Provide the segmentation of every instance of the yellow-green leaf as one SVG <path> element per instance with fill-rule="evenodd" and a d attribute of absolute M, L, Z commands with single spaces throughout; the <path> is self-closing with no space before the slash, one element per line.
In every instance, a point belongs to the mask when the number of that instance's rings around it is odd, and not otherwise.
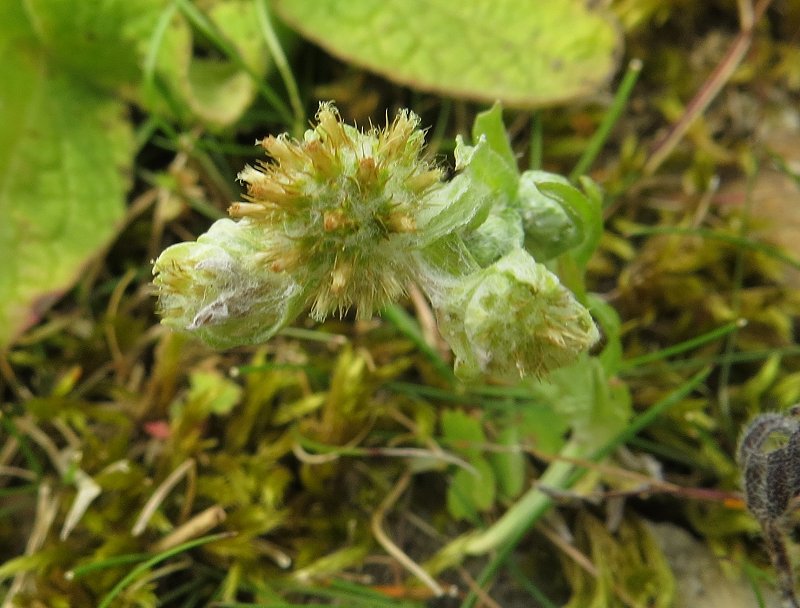
<path fill-rule="evenodd" d="M 168 4 L 168 0 L 82 0 L 78 2 L 66 2 L 62 0 L 27 0 L 23 3 L 29 21 L 34 29 L 38 41 L 51 63 L 65 69 L 77 77 L 105 88 L 131 87 L 140 79 L 139 55 L 136 49 L 154 27 L 160 11 Z"/>
<path fill-rule="evenodd" d="M 131 133 L 122 103 L 102 95 L 98 90 L 50 63 L 48 55 L 31 37 L 19 37 L 29 26 L 21 12 L 0 11 L 0 83 L 0 218 L 0 259 L 4 260 L 0 280 L 0 348 L 7 346 L 19 332 L 36 321 L 44 309 L 78 277 L 85 262 L 112 238 L 122 218 L 129 171 L 133 154 Z"/>
<path fill-rule="evenodd" d="M 506 106 L 529 107 L 551 104 L 589 94 L 603 86 L 615 69 L 622 45 L 619 30 L 608 14 L 597 8 L 589 8 L 584 0 L 550 0 L 544 3 L 519 0 L 346 0 L 275 0 L 276 8 L 282 17 L 302 34 L 341 58 L 375 71 L 395 81 L 423 90 L 484 101 L 501 100 Z"/>

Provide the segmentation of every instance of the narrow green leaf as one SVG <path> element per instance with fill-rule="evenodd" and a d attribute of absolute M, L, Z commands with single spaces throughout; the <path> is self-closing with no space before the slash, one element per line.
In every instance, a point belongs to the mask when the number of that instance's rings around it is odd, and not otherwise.
<path fill-rule="evenodd" d="M 97 608 L 106 608 L 111 605 L 114 599 L 128 586 L 154 566 L 172 557 L 188 551 L 192 549 L 231 536 L 227 533 L 222 533 L 211 535 L 198 538 L 157 554 L 135 567 L 107 593 L 99 604 Z"/>
<path fill-rule="evenodd" d="M 237 0 L 222 0 L 211 5 L 205 13 L 192 2 L 179 2 L 180 18 L 174 19 L 158 41 L 159 46 L 154 61 L 155 72 L 177 102 L 180 120 L 198 118 L 211 127 L 221 129 L 234 123 L 254 100 L 257 90 L 263 89 L 262 80 L 270 62 L 269 55 L 259 27 L 255 5 L 251 1 Z M 208 46 L 209 57 L 198 57 L 194 50 L 194 46 Z M 159 108 L 159 100 L 151 92 L 148 104 Z"/>
<path fill-rule="evenodd" d="M 41 567 L 49 561 L 53 557 L 44 552 L 40 552 L 29 555 L 22 555 L 8 560 L 0 566 L 0 582 L 19 573 L 29 572 Z"/>

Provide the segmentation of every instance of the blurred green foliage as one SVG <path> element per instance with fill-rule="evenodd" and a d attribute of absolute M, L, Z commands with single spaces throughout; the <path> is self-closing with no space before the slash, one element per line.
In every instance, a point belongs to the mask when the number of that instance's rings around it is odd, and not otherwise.
<path fill-rule="evenodd" d="M 198 235 L 236 195 L 232 176 L 252 154 L 252 139 L 302 124 L 276 81 L 263 24 L 272 4 L 225 1 L 48 2 L 0 3 L 1 88 L 0 167 L 3 176 L 0 292 L 6 312 L 0 360 L 0 590 L 21 606 L 252 606 L 343 605 L 376 608 L 433 606 L 433 592 L 387 557 L 386 537 L 418 563 L 428 562 L 440 585 L 458 587 L 455 605 L 475 606 L 466 572 L 500 605 L 666 605 L 681 598 L 691 577 L 676 577 L 650 520 L 669 520 L 719 556 L 719 590 L 745 582 L 745 598 L 767 598 L 772 576 L 754 521 L 737 500 L 739 473 L 733 459 L 739 427 L 758 412 L 784 409 L 800 400 L 797 251 L 774 238 L 781 228 L 791 230 L 797 193 L 796 104 L 800 84 L 795 37 L 800 13 L 793 3 L 777 3 L 756 26 L 751 50 L 726 87 L 654 176 L 642 175 L 649 151 L 706 81 L 739 31 L 734 2 L 612 1 L 630 55 L 645 62 L 636 90 L 581 187 L 589 199 L 601 201 L 606 230 L 592 234 L 582 255 L 547 241 L 531 243 L 588 306 L 605 334 L 595 354 L 539 383 L 459 385 L 420 305 L 373 322 L 333 318 L 322 325 L 290 327 L 267 344 L 219 353 L 157 327 L 150 290 L 150 261 L 166 245 Z M 484 133 L 497 154 L 499 190 L 514 167 L 568 175 L 609 109 L 604 96 L 535 113 L 508 113 L 502 130 L 475 106 L 393 87 L 302 44 L 291 64 L 306 110 L 335 89 L 342 114 L 363 124 L 382 122 L 388 107 L 410 106 L 432 127 L 428 136 L 446 155 L 455 134 Z M 561 207 L 554 224 L 575 212 L 557 182 L 551 182 Z M 274 30 L 284 45 L 300 44 L 277 23 Z M 574 248 L 580 234 L 567 231 L 563 242 Z M 463 562 L 466 570 L 434 568 Z"/>

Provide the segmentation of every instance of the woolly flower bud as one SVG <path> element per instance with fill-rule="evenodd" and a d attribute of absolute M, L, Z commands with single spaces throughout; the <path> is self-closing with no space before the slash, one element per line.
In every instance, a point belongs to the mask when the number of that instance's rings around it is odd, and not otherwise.
<path fill-rule="evenodd" d="M 517 248 L 486 268 L 463 278 L 434 297 L 440 329 L 456 355 L 456 371 L 459 376 L 469 379 L 484 374 L 500 379 L 513 381 L 530 374 L 541 376 L 553 369 L 573 362 L 599 339 L 598 331 L 589 313 L 559 281 L 557 277 L 523 250 Z"/>
<path fill-rule="evenodd" d="M 358 317 L 367 317 L 398 298 L 417 273 L 416 252 L 424 241 L 421 217 L 425 199 L 441 184 L 441 172 L 423 159 L 424 135 L 416 115 L 404 109 L 382 130 L 374 129 L 364 132 L 342 123 L 335 108 L 329 104 L 322 104 L 316 116 L 317 124 L 305 133 L 302 141 L 270 136 L 260 142 L 271 160 L 248 166 L 237 177 L 247 185 L 246 202 L 233 205 L 229 211 L 233 218 L 249 218 L 269 236 L 262 241 L 261 250 L 264 263 L 276 272 L 288 271 L 296 282 L 308 288 L 312 316 L 318 320 L 354 307 Z"/>
<path fill-rule="evenodd" d="M 520 216 L 525 235 L 524 247 L 538 260 L 543 261 L 551 259 L 577 245 L 583 237 L 579 219 L 575 217 L 574 212 L 561 201 L 545 193 L 540 189 L 543 184 L 552 183 L 559 184 L 570 191 L 572 196 L 585 200 L 585 196 L 561 176 L 541 171 L 525 171 L 519 179 L 517 198 L 515 206 Z"/>
<path fill-rule="evenodd" d="M 155 284 L 159 300 L 158 307 L 164 323 L 176 329 L 194 333 L 215 347 L 226 347 L 264 341 L 298 314 L 303 304 L 303 294 L 299 286 L 288 275 L 271 272 L 259 263 L 260 233 L 252 223 L 246 220 L 236 223 L 230 220 L 220 220 L 196 241 L 177 244 L 166 249 L 154 264 Z"/>

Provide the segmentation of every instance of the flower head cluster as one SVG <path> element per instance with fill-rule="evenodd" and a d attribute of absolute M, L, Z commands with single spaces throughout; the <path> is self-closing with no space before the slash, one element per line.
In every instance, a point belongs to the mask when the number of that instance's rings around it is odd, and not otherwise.
<path fill-rule="evenodd" d="M 342 123 L 335 108 L 323 103 L 317 115 L 318 126 L 306 132 L 302 141 L 290 140 L 286 135 L 265 137 L 260 143 L 271 160 L 247 167 L 238 176 L 247 186 L 247 202 L 233 204 L 229 211 L 233 218 L 250 218 L 264 228 L 263 261 L 274 272 L 289 272 L 301 285 L 315 285 L 311 311 L 316 320 L 354 307 L 358 317 L 368 317 L 399 297 L 416 274 L 415 252 L 420 241 L 419 213 L 425 196 L 441 183 L 441 171 L 423 160 L 424 136 L 417 116 L 404 109 L 384 130 L 373 129 L 365 133 Z"/>
<path fill-rule="evenodd" d="M 417 116 L 404 109 L 385 128 L 363 131 L 343 123 L 333 105 L 324 102 L 317 113 L 315 125 L 298 141 L 285 135 L 269 136 L 259 142 L 269 158 L 246 167 L 238 176 L 248 189 L 243 201 L 230 206 L 231 219 L 220 220 L 195 242 L 175 245 L 165 250 L 153 265 L 163 323 L 197 335 L 216 347 L 262 342 L 293 321 L 306 308 L 317 321 L 354 308 L 357 317 L 367 317 L 397 300 L 412 281 L 423 288 L 437 313 L 441 330 L 456 354 L 456 371 L 465 378 L 484 374 L 508 380 L 528 374 L 538 375 L 574 360 L 597 340 L 598 332 L 588 312 L 551 272 L 531 257 L 529 241 L 542 242 L 539 234 L 559 217 L 557 239 L 544 250 L 550 256 L 572 247 L 579 230 L 570 224 L 576 214 L 562 205 L 588 205 L 581 193 L 562 178 L 546 174 L 520 177 L 511 154 L 501 154 L 483 136 L 473 148 L 458 141 L 456 153 L 458 175 L 445 184 L 441 170 L 424 158 L 424 135 Z M 562 179 L 557 200 L 537 192 L 528 197 L 521 185 L 547 184 Z M 503 129 L 498 109 L 494 116 L 497 130 Z"/>

